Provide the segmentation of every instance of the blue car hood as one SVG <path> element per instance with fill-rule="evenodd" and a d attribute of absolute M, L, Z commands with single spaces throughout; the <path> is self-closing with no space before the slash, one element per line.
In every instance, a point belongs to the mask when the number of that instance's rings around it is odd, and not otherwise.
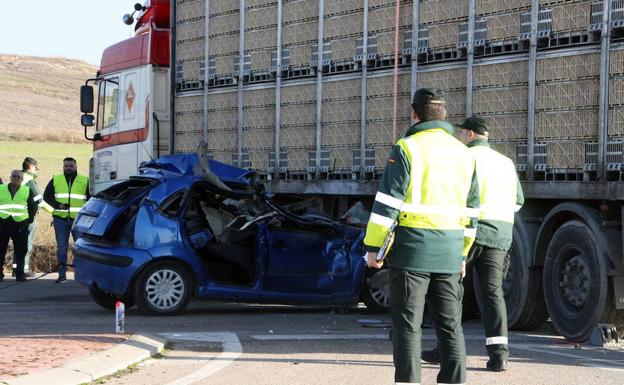
<path fill-rule="evenodd" d="M 188 154 L 167 155 L 141 165 L 140 172 L 143 175 L 160 171 L 163 176 L 173 177 L 175 176 L 166 174 L 177 174 L 185 176 L 199 176 L 204 174 L 201 167 L 200 158 L 197 153 L 186 153 Z M 243 169 L 213 160 L 207 160 L 208 170 L 226 184 L 230 184 L 247 187 L 251 185 L 255 175 L 254 171 Z"/>

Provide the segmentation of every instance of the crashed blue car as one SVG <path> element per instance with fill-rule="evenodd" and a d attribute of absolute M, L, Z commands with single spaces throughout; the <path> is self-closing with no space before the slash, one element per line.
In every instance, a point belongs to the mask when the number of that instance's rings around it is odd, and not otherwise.
<path fill-rule="evenodd" d="M 73 249 L 76 280 L 87 286 L 95 303 L 112 310 L 116 301 L 121 300 L 129 307 L 135 304 L 144 313 L 152 315 L 171 315 L 183 311 L 192 297 L 259 303 L 342 306 L 363 302 L 374 311 L 385 311 L 387 307 L 387 270 L 368 270 L 363 259 L 363 233 L 360 228 L 344 225 L 310 208 L 305 201 L 277 204 L 256 180 L 253 172 L 214 161 L 206 161 L 196 153 L 161 157 L 142 166 L 138 175 L 102 191 L 89 200 L 75 220 L 74 229 L 82 234 Z"/>

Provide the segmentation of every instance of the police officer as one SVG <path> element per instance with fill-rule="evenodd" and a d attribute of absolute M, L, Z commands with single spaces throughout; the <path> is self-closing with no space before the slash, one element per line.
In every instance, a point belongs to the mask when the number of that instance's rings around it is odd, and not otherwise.
<path fill-rule="evenodd" d="M 36 180 L 38 169 L 37 162 L 34 158 L 26 157 L 22 163 L 22 170 L 23 176 L 22 185 L 27 185 L 33 193 L 35 203 L 38 207 L 42 200 L 42 196 Z M 35 231 L 35 223 L 33 220 L 28 226 L 27 249 L 24 259 L 24 274 L 28 277 L 34 276 L 33 275 L 30 269 L 30 262 L 33 250 L 34 237 Z M 17 266 L 16 262 L 15 253 L 14 254 L 14 258 L 13 269 L 14 273 Z"/>
<path fill-rule="evenodd" d="M 380 268 L 376 255 L 396 221 L 395 240 L 386 262 L 389 268 L 390 308 L 393 325 L 393 351 L 396 384 L 420 384 L 421 323 L 426 300 L 434 318 L 439 339 L 442 363 L 437 379 L 438 383 L 463 384 L 466 380 L 465 345 L 461 321 L 462 278 L 465 273 L 465 259 L 476 234 L 479 199 L 474 160 L 466 147 L 453 137 L 454 130 L 452 125 L 444 121 L 446 114 L 443 91 L 436 89 L 420 89 L 414 93 L 412 105 L 414 124 L 391 151 L 367 227 L 365 241 L 369 268 Z"/>
<path fill-rule="evenodd" d="M 77 164 L 74 158 L 68 157 L 63 160 L 63 173 L 54 176 L 47 185 L 44 194 L 44 202 L 43 206 L 45 210 L 52 213 L 56 240 L 57 244 L 57 261 L 59 265 L 59 276 L 55 283 L 63 283 L 67 282 L 66 278 L 67 262 L 67 256 L 70 232 L 73 221 L 84 204 L 89 198 L 89 181 L 88 177 L 77 174 Z M 75 234 L 72 235 L 75 241 Z"/>
<path fill-rule="evenodd" d="M 476 240 L 469 254 L 469 265 L 473 265 L 480 283 L 483 308 L 482 310 L 486 337 L 486 347 L 489 357 L 486 368 L 491 371 L 500 372 L 506 370 L 509 353 L 508 346 L 507 315 L 502 283 L 509 266 L 509 258 L 508 251 L 511 246 L 515 210 L 519 210 L 524 202 L 522 190 L 512 161 L 491 148 L 488 143 L 489 134 L 486 119 L 474 116 L 467 119 L 460 125 L 462 129 L 459 135 L 460 140 L 466 144 L 477 163 L 477 173 L 480 190 L 480 214 Z M 438 351 L 423 352 L 423 360 L 433 363 L 438 362 Z"/>
<path fill-rule="evenodd" d="M 12 240 L 15 251 L 16 273 L 16 281 L 21 282 L 26 281 L 24 270 L 24 257 L 27 249 L 28 227 L 33 221 L 36 214 L 37 207 L 34 201 L 34 195 L 27 185 L 22 185 L 23 176 L 21 170 L 12 170 L 10 178 L 10 183 L 0 185 L 0 266 L 4 266 L 5 258 L 9 240 Z M 0 281 L 3 281 L 4 276 L 0 268 Z"/>

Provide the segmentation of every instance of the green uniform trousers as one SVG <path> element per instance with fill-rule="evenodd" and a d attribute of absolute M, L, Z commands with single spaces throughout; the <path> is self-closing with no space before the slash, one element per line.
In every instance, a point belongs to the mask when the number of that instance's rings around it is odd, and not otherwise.
<path fill-rule="evenodd" d="M 470 262 L 474 267 L 480 287 L 480 300 L 486 339 L 486 347 L 491 361 L 507 361 L 509 356 L 507 321 L 507 311 L 502 284 L 509 267 L 509 252 L 477 244 L 473 244 L 470 254 Z"/>
<path fill-rule="evenodd" d="M 466 380 L 466 354 L 463 330 L 461 326 L 463 287 L 459 272 L 455 274 L 414 272 L 389 267 L 390 283 L 390 293 L 389 302 L 393 325 L 393 356 L 395 368 L 395 382 L 420 384 L 421 364 L 421 325 L 426 300 L 435 322 L 440 351 L 441 367 L 437 379 L 437 383 L 452 384 L 464 384 Z"/>

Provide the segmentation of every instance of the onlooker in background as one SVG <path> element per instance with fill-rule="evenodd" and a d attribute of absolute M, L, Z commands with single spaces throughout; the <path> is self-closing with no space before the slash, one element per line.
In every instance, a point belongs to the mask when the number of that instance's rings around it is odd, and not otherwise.
<path fill-rule="evenodd" d="M 90 198 L 89 189 L 89 180 L 87 176 L 77 174 L 77 164 L 74 158 L 68 157 L 63 160 L 63 173 L 54 176 L 47 185 L 44 194 L 44 202 L 41 206 L 53 215 L 53 222 L 57 246 L 57 261 L 59 265 L 58 271 L 59 275 L 56 283 L 66 283 L 67 257 L 69 238 L 74 219 L 86 201 Z M 71 234 L 75 241 L 75 234 Z"/>
<path fill-rule="evenodd" d="M 27 281 L 24 272 L 24 258 L 27 248 L 28 228 L 29 224 L 33 221 L 36 214 L 37 207 L 34 201 L 34 197 L 33 193 L 28 186 L 22 185 L 23 175 L 20 170 L 12 170 L 10 178 L 10 183 L 0 185 L 0 281 L 3 281 L 4 275 L 2 271 L 9 240 L 13 240 L 13 246 L 15 250 L 16 274 L 16 280 L 20 282 Z"/>
<path fill-rule="evenodd" d="M 29 187 L 34 196 L 34 200 L 37 207 L 41 204 L 42 198 L 39 187 L 36 181 L 37 173 L 39 169 L 37 165 L 38 163 L 34 158 L 26 157 L 22 164 L 22 168 L 23 176 L 22 185 L 25 185 Z M 30 268 L 30 263 L 33 250 L 33 246 L 35 230 L 35 222 L 32 220 L 28 227 L 27 246 L 27 250 L 24 259 L 24 274 L 28 277 L 32 277 L 33 274 Z M 14 251 L 13 270 L 14 276 L 17 266 L 16 261 L 17 259 Z"/>

